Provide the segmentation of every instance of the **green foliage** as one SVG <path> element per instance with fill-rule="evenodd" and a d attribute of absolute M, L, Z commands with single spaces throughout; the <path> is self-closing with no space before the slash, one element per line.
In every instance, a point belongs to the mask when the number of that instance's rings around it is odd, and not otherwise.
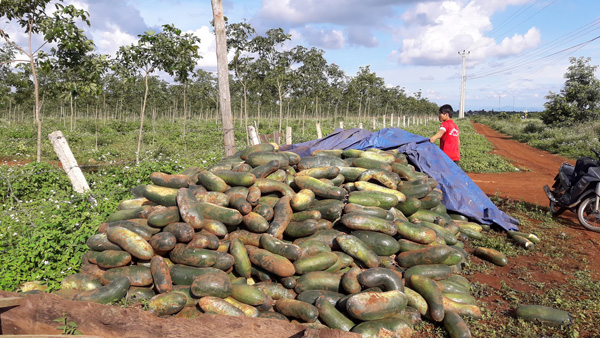
<path fill-rule="evenodd" d="M 541 117 L 544 123 L 555 126 L 568 125 L 596 120 L 600 114 L 600 81 L 595 76 L 595 72 L 598 67 L 589 65 L 591 59 L 582 57 L 578 58 L 570 57 L 571 64 L 564 76 L 566 79 L 564 88 L 558 94 L 551 92 L 546 97 L 547 101 L 545 105 L 546 110 Z"/>
<path fill-rule="evenodd" d="M 600 149 L 600 143 L 597 138 L 600 136 L 600 121 L 574 124 L 567 126 L 551 126 L 544 124 L 541 120 L 533 118 L 513 120 L 508 121 L 495 118 L 485 117 L 476 117 L 476 121 L 487 125 L 505 134 L 509 135 L 514 139 L 540 149 L 556 154 L 574 159 L 585 156 L 592 156 L 589 148 Z"/>
<path fill-rule="evenodd" d="M 68 320 L 67 315 L 63 313 L 63 316 L 59 318 L 54 319 L 53 321 L 58 323 L 62 325 L 57 326 L 57 330 L 62 330 L 61 334 L 64 335 L 83 335 L 83 333 L 78 330 L 77 331 L 78 325 L 73 321 Z"/>
<path fill-rule="evenodd" d="M 504 119 L 505 120 L 509 119 L 510 116 L 505 112 L 502 112 L 498 114 L 498 118 L 500 119 Z"/>
<path fill-rule="evenodd" d="M 129 46 L 122 46 L 117 53 L 117 63 L 114 65 L 116 70 L 127 77 L 132 78 L 142 70 L 145 76 L 157 70 L 162 70 L 183 82 L 187 80 L 194 67 L 195 63 L 200 57 L 198 52 L 200 40 L 191 33 L 182 34 L 181 30 L 172 25 L 162 25 L 163 31 L 156 33 L 153 31 L 149 31 L 139 36 L 138 42 Z"/>
<path fill-rule="evenodd" d="M 32 163 L 23 167 L 0 167 L 0 191 L 3 202 L 0 209 L 0 289 L 13 290 L 24 282 L 36 280 L 45 282 L 54 290 L 63 278 L 78 271 L 81 265 L 81 257 L 88 249 L 85 241 L 96 232 L 98 226 L 114 211 L 121 200 L 132 198 L 129 189 L 137 185 L 150 183 L 149 177 L 152 172 L 178 173 L 184 169 L 177 159 L 169 161 L 161 157 L 160 161 L 145 161 L 136 166 L 114 166 L 87 173 L 87 178 L 93 192 L 93 196 L 97 201 L 97 205 L 93 205 L 88 195 L 80 195 L 73 192 L 69 182 L 62 170 L 46 164 Z"/>

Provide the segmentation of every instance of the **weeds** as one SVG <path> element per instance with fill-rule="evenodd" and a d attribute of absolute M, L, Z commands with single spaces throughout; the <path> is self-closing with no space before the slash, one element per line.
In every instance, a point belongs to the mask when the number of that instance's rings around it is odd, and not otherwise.
<path fill-rule="evenodd" d="M 61 334 L 64 335 L 83 335 L 83 333 L 78 330 L 77 331 L 78 325 L 73 321 L 68 320 L 67 315 L 63 313 L 63 316 L 59 318 L 54 319 L 53 321 L 62 324 L 57 327 L 57 330 L 61 330 Z"/>

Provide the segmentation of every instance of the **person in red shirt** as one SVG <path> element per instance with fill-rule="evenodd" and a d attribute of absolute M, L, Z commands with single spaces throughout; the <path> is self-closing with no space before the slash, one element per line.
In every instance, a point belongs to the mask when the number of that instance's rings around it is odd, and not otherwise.
<path fill-rule="evenodd" d="M 460 160 L 460 148 L 459 129 L 452 119 L 453 113 L 452 105 L 446 104 L 439 108 L 439 121 L 442 122 L 439 130 L 435 135 L 430 138 L 430 142 L 434 143 L 436 140 L 440 139 L 440 147 L 443 152 L 451 158 L 457 165 Z"/>

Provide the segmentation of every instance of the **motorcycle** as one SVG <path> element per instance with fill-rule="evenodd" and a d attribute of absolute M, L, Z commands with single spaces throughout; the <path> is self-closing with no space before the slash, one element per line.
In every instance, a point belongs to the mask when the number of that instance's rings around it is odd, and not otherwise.
<path fill-rule="evenodd" d="M 563 163 L 554 179 L 555 181 L 551 189 L 547 184 L 543 187 L 549 199 L 549 205 L 552 216 L 558 216 L 567 210 L 571 211 L 577 214 L 578 220 L 583 227 L 591 231 L 600 232 L 600 151 L 590 149 L 596 155 L 595 159 L 591 157 L 584 157 L 577 160 L 575 166 L 568 163 Z"/>

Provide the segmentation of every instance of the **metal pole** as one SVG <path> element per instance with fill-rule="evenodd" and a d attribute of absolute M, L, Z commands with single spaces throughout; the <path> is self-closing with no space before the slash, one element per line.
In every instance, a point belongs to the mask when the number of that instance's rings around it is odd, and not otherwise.
<path fill-rule="evenodd" d="M 465 60 L 467 55 L 471 53 L 468 51 L 463 50 L 462 52 L 458 52 L 458 53 L 462 58 L 462 70 L 461 91 L 460 105 L 459 112 L 459 118 L 464 118 L 464 114 L 465 94 L 466 72 L 465 64 L 466 64 Z"/>

